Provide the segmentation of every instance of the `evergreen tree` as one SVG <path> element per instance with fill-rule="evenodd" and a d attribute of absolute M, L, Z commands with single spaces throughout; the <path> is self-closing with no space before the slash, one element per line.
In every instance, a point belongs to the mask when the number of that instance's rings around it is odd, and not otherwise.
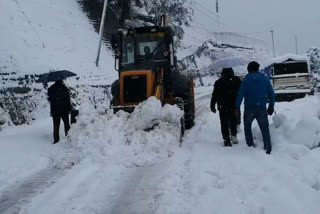
<path fill-rule="evenodd" d="M 311 48 L 307 51 L 307 55 L 310 59 L 310 66 L 313 77 L 312 81 L 313 87 L 319 91 L 320 91 L 320 48 Z"/>
<path fill-rule="evenodd" d="M 162 15 L 167 15 L 169 19 L 169 25 L 173 28 L 178 40 L 182 40 L 184 33 L 183 26 L 189 26 L 192 20 L 193 12 L 192 6 L 193 4 L 193 0 L 131 0 L 131 12 L 127 24 L 131 26 L 156 25 L 160 24 L 160 19 Z"/>
<path fill-rule="evenodd" d="M 107 17 L 109 21 L 106 24 L 106 28 L 137 27 L 159 25 L 161 16 L 163 15 L 167 15 L 169 19 L 169 24 L 173 29 L 179 42 L 183 37 L 184 33 L 183 26 L 189 26 L 192 20 L 193 14 L 193 0 L 108 0 L 108 12 Z M 99 26 L 103 3 L 104 0 L 78 0 L 88 15 L 95 25 L 96 30 L 98 30 Z M 105 29 L 106 32 L 111 29 Z"/>

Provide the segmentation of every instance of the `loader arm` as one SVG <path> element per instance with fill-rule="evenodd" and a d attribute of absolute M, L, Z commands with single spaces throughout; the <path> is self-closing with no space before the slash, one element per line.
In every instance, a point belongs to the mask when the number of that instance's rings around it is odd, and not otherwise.
<path fill-rule="evenodd" d="M 162 69 L 161 67 L 160 72 L 156 81 L 156 84 L 154 92 L 154 96 L 158 99 L 162 101 L 163 99 L 163 67 Z"/>

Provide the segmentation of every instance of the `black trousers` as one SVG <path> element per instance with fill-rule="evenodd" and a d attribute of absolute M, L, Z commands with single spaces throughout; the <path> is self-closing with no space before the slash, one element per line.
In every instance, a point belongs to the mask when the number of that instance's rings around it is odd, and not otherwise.
<path fill-rule="evenodd" d="M 220 119 L 222 136 L 225 141 L 230 142 L 230 131 L 231 129 L 231 134 L 232 136 L 236 136 L 237 134 L 237 122 L 235 114 L 235 109 L 222 109 L 220 110 L 219 111 Z"/>
<path fill-rule="evenodd" d="M 56 117 L 52 117 L 53 119 L 53 129 L 54 129 L 53 131 L 54 143 L 57 143 L 60 139 L 59 135 L 60 123 L 61 119 L 63 120 L 65 133 L 66 137 L 68 133 L 68 132 L 70 129 L 69 119 L 69 115 L 67 114 L 65 115 Z"/>

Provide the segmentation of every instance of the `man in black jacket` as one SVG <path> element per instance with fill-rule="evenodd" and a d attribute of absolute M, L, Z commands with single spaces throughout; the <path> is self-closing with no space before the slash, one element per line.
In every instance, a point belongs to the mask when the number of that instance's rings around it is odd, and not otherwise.
<path fill-rule="evenodd" d="M 68 88 L 64 85 L 63 80 L 57 80 L 48 90 L 48 99 L 50 103 L 50 112 L 53 119 L 53 125 L 54 131 L 53 129 L 54 144 L 59 142 L 60 139 L 59 134 L 60 120 L 62 119 L 64 123 L 65 135 L 67 135 L 70 128 L 69 120 L 69 116 L 68 115 L 71 110 L 71 104 L 69 92 Z"/>
<path fill-rule="evenodd" d="M 222 77 L 215 82 L 214 89 L 212 94 L 211 105 L 211 111 L 216 114 L 216 110 L 215 106 L 217 102 L 219 112 L 220 114 L 221 130 L 224 141 L 224 146 L 232 146 L 232 143 L 237 144 L 238 142 L 236 135 L 237 135 L 237 124 L 241 123 L 236 118 L 234 113 L 235 109 L 236 100 L 239 89 L 241 85 L 241 79 L 233 74 L 235 73 L 232 68 L 224 68 L 221 73 Z M 231 140 L 230 137 L 230 133 L 229 128 L 231 131 Z"/>

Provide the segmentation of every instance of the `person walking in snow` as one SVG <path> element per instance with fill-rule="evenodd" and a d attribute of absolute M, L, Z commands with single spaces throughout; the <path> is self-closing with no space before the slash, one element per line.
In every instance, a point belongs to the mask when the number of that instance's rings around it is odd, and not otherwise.
<path fill-rule="evenodd" d="M 259 72 L 260 65 L 254 61 L 249 63 L 247 68 L 248 74 L 242 82 L 239 93 L 237 97 L 236 106 L 236 111 L 235 113 L 237 118 L 240 119 L 240 107 L 243 99 L 245 100 L 244 115 L 244 126 L 246 142 L 249 147 L 255 147 L 255 143 L 253 141 L 252 131 L 251 128 L 253 120 L 256 119 L 262 133 L 264 145 L 264 148 L 267 154 L 270 154 L 272 150 L 269 128 L 268 115 L 272 115 L 274 111 L 275 97 L 274 91 L 269 79 Z M 267 100 L 269 100 L 269 104 L 268 109 L 266 109 Z"/>
<path fill-rule="evenodd" d="M 210 105 L 212 113 L 216 113 L 216 104 L 217 104 L 220 116 L 221 130 L 224 141 L 224 146 L 232 146 L 232 143 L 236 144 L 238 143 L 237 136 L 237 124 L 238 122 L 234 114 L 235 108 L 236 98 L 241 84 L 241 80 L 239 77 L 235 76 L 234 72 L 232 68 L 223 68 L 222 73 L 221 72 L 222 77 L 215 82 L 214 89 L 212 94 L 211 105 Z M 231 140 L 230 137 L 230 129 L 231 131 Z"/>
<path fill-rule="evenodd" d="M 63 80 L 57 80 L 48 90 L 48 99 L 50 103 L 50 113 L 53 119 L 53 134 L 54 140 L 53 144 L 58 143 L 60 139 L 59 134 L 60 123 L 61 119 L 63 120 L 64 124 L 65 135 L 67 136 L 68 132 L 70 128 L 69 119 L 69 115 L 68 115 L 71 110 L 71 104 L 69 92 L 68 88 L 64 85 Z"/>

